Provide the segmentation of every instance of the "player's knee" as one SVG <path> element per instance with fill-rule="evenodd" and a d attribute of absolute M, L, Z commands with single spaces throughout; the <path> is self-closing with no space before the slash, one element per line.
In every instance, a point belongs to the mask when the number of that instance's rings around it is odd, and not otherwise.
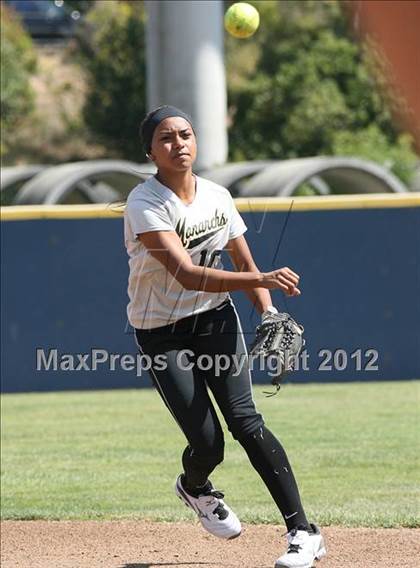
<path fill-rule="evenodd" d="M 251 435 L 255 432 L 259 430 L 264 424 L 263 417 L 258 413 L 250 415 L 233 419 L 229 425 L 229 429 L 234 439 L 239 441 L 244 438 Z"/>
<path fill-rule="evenodd" d="M 216 453 L 212 454 L 211 459 L 213 460 L 212 465 L 216 466 L 223 462 L 224 458 L 224 442 L 223 445 L 220 447 L 218 449 Z"/>
<path fill-rule="evenodd" d="M 189 463 L 195 467 L 207 469 L 207 468 L 212 469 L 224 461 L 224 440 L 222 439 L 217 441 L 217 444 L 205 447 L 203 446 L 194 448 L 190 446 L 187 446 L 184 451 L 182 458 L 184 469 L 188 469 Z"/>
<path fill-rule="evenodd" d="M 223 438 L 222 440 L 219 440 L 218 445 L 210 449 L 207 455 L 207 459 L 210 465 L 215 467 L 224 461 L 224 448 L 225 446 Z"/>

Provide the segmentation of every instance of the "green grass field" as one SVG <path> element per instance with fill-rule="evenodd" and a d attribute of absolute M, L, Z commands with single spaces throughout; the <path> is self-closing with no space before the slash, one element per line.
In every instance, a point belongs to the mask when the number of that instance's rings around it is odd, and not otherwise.
<path fill-rule="evenodd" d="M 155 392 L 150 390 L 2 395 L 2 518 L 7 519 L 93 519 L 142 518 L 167 521 L 193 518 L 190 513 L 173 494 L 173 482 L 180 469 L 180 455 L 185 444 L 181 433 Z M 303 501 L 311 518 L 323 525 L 334 524 L 352 526 L 420 526 L 419 501 L 419 382 L 287 385 L 276 398 L 264 398 L 262 384 L 254 387 L 256 402 L 268 425 L 279 437 L 288 453 L 300 485 Z M 279 515 L 260 479 L 251 467 L 241 446 L 227 434 L 226 459 L 212 476 L 215 485 L 226 492 L 228 501 L 244 521 L 254 523 L 277 523 Z"/>

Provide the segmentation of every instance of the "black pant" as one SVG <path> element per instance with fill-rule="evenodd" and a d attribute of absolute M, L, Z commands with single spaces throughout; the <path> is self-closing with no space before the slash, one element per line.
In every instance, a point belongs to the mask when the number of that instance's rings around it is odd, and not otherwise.
<path fill-rule="evenodd" d="M 157 361 L 156 356 L 162 356 L 158 364 L 152 366 L 151 372 L 152 380 L 164 402 L 188 440 L 182 459 L 188 485 L 192 487 L 202 486 L 216 466 L 223 461 L 224 449 L 223 431 L 207 389 L 211 390 L 232 435 L 242 444 L 255 468 L 260 474 L 284 516 L 289 529 L 306 522 L 295 481 L 287 458 L 279 442 L 264 425 L 263 417 L 257 412 L 252 396 L 252 389 L 246 349 L 238 317 L 229 299 L 219 307 L 195 316 L 187 317 L 170 325 L 149 330 L 136 330 L 136 336 L 140 351 Z M 285 518 L 291 515 L 289 522 Z"/>

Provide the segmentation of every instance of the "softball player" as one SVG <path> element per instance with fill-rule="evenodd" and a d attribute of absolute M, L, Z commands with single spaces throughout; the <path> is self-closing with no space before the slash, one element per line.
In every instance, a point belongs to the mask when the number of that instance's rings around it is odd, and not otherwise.
<path fill-rule="evenodd" d="M 229 295 L 229 291 L 244 290 L 262 315 L 275 311 L 268 290 L 278 288 L 290 296 L 299 295 L 299 276 L 287 267 L 265 273 L 258 271 L 244 236 L 246 227 L 236 208 L 230 193 L 223 187 L 193 174 L 192 168 L 196 155 L 196 138 L 190 117 L 175 107 L 163 106 L 149 113 L 142 123 L 141 132 L 148 156 L 157 166 L 158 173 L 133 189 L 128 198 L 125 211 L 125 241 L 129 257 L 128 318 L 134 328 L 139 350 L 154 362 L 151 373 L 155 387 L 189 442 L 182 455 L 183 473 L 176 479 L 175 490 L 178 497 L 197 514 L 204 528 L 213 535 L 227 539 L 238 537 L 241 532 L 241 522 L 224 501 L 224 495 L 213 487 L 208 477 L 225 456 L 223 431 L 208 392 L 212 392 L 232 435 L 243 447 L 281 512 L 288 531 L 288 549 L 275 563 L 276 568 L 309 568 L 315 559 L 326 554 L 320 530 L 307 520 L 292 469 L 282 445 L 264 423 L 254 404 L 246 349 L 239 319 Z M 237 271 L 224 271 L 220 257 L 222 250 L 227 250 Z"/>

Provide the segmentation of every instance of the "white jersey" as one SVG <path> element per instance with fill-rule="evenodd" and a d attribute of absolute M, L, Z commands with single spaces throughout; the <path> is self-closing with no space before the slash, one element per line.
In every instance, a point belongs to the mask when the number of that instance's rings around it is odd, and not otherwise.
<path fill-rule="evenodd" d="M 137 329 L 149 329 L 167 325 L 185 317 L 215 308 L 230 296 L 227 292 L 215 293 L 185 289 L 147 249 L 137 238 L 139 234 L 151 231 L 175 231 L 179 236 L 184 247 L 195 265 L 223 269 L 220 255 L 229 240 L 241 236 L 246 230 L 246 226 L 239 214 L 228 190 L 208 180 L 196 176 L 196 193 L 193 203 L 185 205 L 173 191 L 162 184 L 154 176 L 136 187 L 129 193 L 124 215 L 125 243 L 129 257 L 129 267 L 130 271 L 128 289 L 129 302 L 127 312 L 130 324 Z"/>

